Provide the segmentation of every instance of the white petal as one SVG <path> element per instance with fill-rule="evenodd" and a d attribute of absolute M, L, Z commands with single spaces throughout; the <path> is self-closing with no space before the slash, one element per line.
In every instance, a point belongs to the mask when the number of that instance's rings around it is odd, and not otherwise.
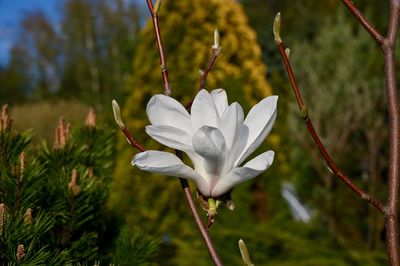
<path fill-rule="evenodd" d="M 210 95 L 207 91 L 203 89 L 196 96 L 193 102 L 191 109 L 191 118 L 192 122 L 193 132 L 195 132 L 204 125 L 213 127 L 217 128 L 220 120 L 219 116 L 213 101 Z"/>
<path fill-rule="evenodd" d="M 219 179 L 216 185 L 212 190 L 211 196 L 215 197 L 220 196 L 225 193 L 231 189 L 236 185 L 253 178 L 259 175 L 265 171 L 272 163 L 274 158 L 274 151 L 268 151 L 261 154 L 248 162 L 242 167 L 235 168 L 228 173 L 228 174 L 224 176 Z"/>
<path fill-rule="evenodd" d="M 221 89 L 216 89 L 212 91 L 211 91 L 210 95 L 214 103 L 218 113 L 219 117 L 223 116 L 222 115 L 228 107 L 228 103 L 226 91 L 225 90 L 220 88 Z"/>
<path fill-rule="evenodd" d="M 132 165 L 138 167 L 139 169 L 153 173 L 163 174 L 163 175 L 179 177 L 195 181 L 198 188 L 205 191 L 209 190 L 208 184 L 205 179 L 190 167 L 186 165 L 176 156 L 168 152 L 154 151 L 151 150 L 136 154 L 132 162 Z"/>
<path fill-rule="evenodd" d="M 190 116 L 186 109 L 177 101 L 171 97 L 159 94 L 152 97 L 149 102 L 146 109 L 149 120 L 153 125 L 171 126 L 176 128 L 180 128 L 189 134 L 192 134 L 191 121 Z"/>
<path fill-rule="evenodd" d="M 261 101 L 251 109 L 244 122 L 242 128 L 240 137 L 236 147 L 235 155 L 237 159 L 235 161 L 235 166 L 239 165 L 253 152 L 258 148 L 265 139 L 270 132 L 274 124 L 277 114 L 277 106 L 278 96 L 269 96 Z"/>
<path fill-rule="evenodd" d="M 243 122 L 244 116 L 242 108 L 239 104 L 235 102 L 228 107 L 223 114 L 221 118 L 220 129 L 225 138 L 226 144 L 228 151 L 232 151 L 232 148 L 234 144 L 239 137 Z"/>
<path fill-rule="evenodd" d="M 216 128 L 207 126 L 203 126 L 197 131 L 195 133 L 193 137 L 193 147 L 195 152 L 204 158 L 204 168 L 207 174 L 210 178 L 219 176 L 220 173 L 224 166 L 225 161 L 226 157 L 226 146 L 224 138 L 221 132 Z M 210 184 L 213 183 L 209 181 Z"/>
<path fill-rule="evenodd" d="M 150 125 L 146 126 L 146 130 L 147 134 L 160 143 L 171 148 L 186 151 L 192 150 L 192 141 L 190 136 L 184 131 L 180 129 L 174 127 L 168 126 L 158 126 Z"/>

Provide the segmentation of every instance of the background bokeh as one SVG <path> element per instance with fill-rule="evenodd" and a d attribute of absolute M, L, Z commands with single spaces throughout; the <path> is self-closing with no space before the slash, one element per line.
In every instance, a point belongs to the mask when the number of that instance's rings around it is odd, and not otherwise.
<path fill-rule="evenodd" d="M 279 95 L 278 119 L 271 135 L 260 150 L 273 149 L 277 155 L 272 167 L 263 175 L 236 188 L 233 193 L 236 209 L 232 212 L 222 207 L 210 232 L 225 265 L 242 265 L 236 242 L 241 238 L 246 241 L 255 265 L 386 265 L 383 218 L 377 211 L 358 198 L 330 173 L 307 133 L 296 107 L 272 34 L 272 25 L 276 12 L 282 12 L 282 36 L 291 51 L 291 59 L 298 81 L 316 128 L 331 155 L 357 184 L 381 200 L 385 199 L 388 144 L 387 116 L 383 72 L 383 60 L 378 47 L 339 1 L 301 0 L 163 0 L 160 13 L 160 22 L 174 97 L 185 103 L 193 97 L 199 85 L 198 69 L 205 68 L 210 55 L 214 28 L 220 29 L 222 53 L 208 79 L 207 89 L 222 87 L 227 90 L 230 102 L 238 101 L 246 110 L 267 95 Z M 114 130 L 113 156 L 108 159 L 113 168 L 110 191 L 105 208 L 109 217 L 115 217 L 127 226 L 128 233 L 140 232 L 141 236 L 158 239 L 157 254 L 146 262 L 152 265 L 211 265 L 210 260 L 187 209 L 178 181 L 174 178 L 152 175 L 132 169 L 130 161 L 135 152 L 116 129 L 112 119 L 111 100 L 118 99 L 128 126 L 140 142 L 151 148 L 164 149 L 146 135 L 143 129 L 148 123 L 143 110 L 151 96 L 162 91 L 155 40 L 145 1 L 111 0 L 16 1 L 0 0 L 0 104 L 9 103 L 16 130 L 22 131 L 33 128 L 34 134 L 33 146 L 45 141 L 53 142 L 55 128 L 60 115 L 77 127 L 83 121 L 90 106 L 95 107 L 100 125 Z M 386 1 L 354 1 L 379 30 L 385 33 L 388 13 Z M 108 230 L 106 241 L 117 241 Z M 298 211 L 306 212 L 306 217 L 299 217 Z M 119 245 L 127 245 L 119 238 Z"/>

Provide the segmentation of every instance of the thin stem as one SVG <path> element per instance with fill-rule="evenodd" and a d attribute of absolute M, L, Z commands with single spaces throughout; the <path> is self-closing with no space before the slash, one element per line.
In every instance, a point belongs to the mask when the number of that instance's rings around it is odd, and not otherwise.
<path fill-rule="evenodd" d="M 171 95 L 172 92 L 169 83 L 169 79 L 167 66 L 164 54 L 164 49 L 160 31 L 159 24 L 158 13 L 158 9 L 155 13 L 154 7 L 151 0 L 146 0 L 147 2 L 148 8 L 151 14 L 156 38 L 156 41 L 159 53 L 160 64 L 162 79 L 163 79 L 164 93 L 166 95 Z M 160 1 L 162 0 L 157 0 Z"/>
<path fill-rule="evenodd" d="M 142 152 L 146 151 L 145 150 L 143 146 L 137 142 L 137 141 L 126 127 L 125 127 L 120 130 L 125 134 L 125 135 L 129 143 L 135 148 Z"/>
<path fill-rule="evenodd" d="M 186 199 L 190 209 L 192 215 L 203 239 L 209 252 L 210 256 L 213 261 L 215 265 L 219 266 L 223 265 L 217 253 L 211 238 L 208 231 L 206 227 L 203 223 L 198 212 L 194 202 L 192 196 L 188 182 L 186 179 L 180 178 L 180 180 L 181 186 L 184 191 Z M 177 150 L 176 149 L 176 153 L 178 157 L 182 159 L 182 152 Z"/>
<path fill-rule="evenodd" d="M 194 219 L 200 233 L 205 243 L 211 257 L 215 265 L 219 266 L 223 265 L 217 253 L 210 236 L 206 227 L 203 223 L 201 219 L 192 197 L 191 191 L 187 179 L 179 178 L 182 189 L 183 189 L 186 200 L 189 206 L 190 211 Z M 121 129 L 124 134 L 131 145 L 137 149 L 142 152 L 147 151 L 142 145 L 138 144 L 136 140 L 130 132 L 126 127 Z M 176 151 L 177 156 L 182 159 L 182 152 L 177 150 Z"/>
<path fill-rule="evenodd" d="M 399 188 L 400 144 L 400 139 L 399 108 L 396 79 L 396 74 L 395 51 L 399 21 L 400 1 L 398 0 L 390 0 L 390 17 L 387 37 L 382 45 L 382 48 L 384 52 L 384 57 L 386 85 L 388 104 L 390 127 L 390 146 L 389 167 L 388 190 L 387 212 L 386 219 L 386 235 L 387 249 L 390 265 L 395 266 L 400 265 L 399 243 L 398 230 L 398 208 Z"/>
<path fill-rule="evenodd" d="M 280 54 L 284 63 L 287 74 L 288 74 L 289 80 L 297 101 L 299 109 L 302 113 L 303 119 L 307 126 L 309 132 L 312 138 L 320 151 L 328 166 L 335 175 L 360 197 L 376 208 L 383 213 L 385 213 L 385 206 L 380 202 L 372 196 L 357 186 L 336 164 L 332 159 L 324 146 L 315 130 L 312 122 L 308 114 L 307 108 L 303 101 L 300 90 L 299 90 L 291 65 L 287 56 L 285 52 L 285 48 L 283 42 L 279 42 L 277 45 Z"/>
<path fill-rule="evenodd" d="M 206 228 L 202 222 L 200 216 L 194 203 L 189 185 L 186 179 L 180 179 L 181 186 L 184 192 L 185 197 L 192 215 L 194 219 L 200 233 L 205 243 L 210 255 L 213 262 L 216 266 L 221 266 L 223 265 L 217 253 L 210 236 Z M 160 61 L 162 78 L 163 78 L 164 94 L 167 95 L 171 95 L 172 92 L 169 86 L 168 74 L 166 61 L 164 55 L 164 50 L 159 27 L 158 16 L 158 10 L 155 10 L 151 0 L 146 0 L 150 12 L 152 16 L 153 24 L 156 37 L 156 40 L 159 52 Z M 180 151 L 176 151 L 178 156 L 182 157 L 182 153 Z M 156 4 L 159 7 L 161 0 L 157 0 Z"/>
<path fill-rule="evenodd" d="M 201 73 L 200 84 L 198 91 L 205 89 L 206 81 L 209 73 L 212 69 L 215 64 L 217 57 L 218 59 L 219 53 L 219 49 L 217 48 L 212 48 L 212 54 L 210 58 L 209 62 L 205 70 Z M 190 108 L 193 103 L 193 98 L 189 103 L 185 105 L 186 110 L 187 109 L 191 109 Z"/>
<path fill-rule="evenodd" d="M 365 18 L 361 12 L 354 4 L 351 0 L 341 0 L 343 3 L 356 18 L 359 22 L 379 45 L 382 46 L 385 38 L 381 35 L 369 21 Z"/>
<path fill-rule="evenodd" d="M 214 65 L 219 54 L 218 50 L 217 48 L 213 48 L 212 51 L 212 55 L 208 64 L 206 68 L 202 74 L 201 77 L 200 82 L 200 86 L 198 90 L 201 91 L 199 90 L 205 89 L 206 81 L 207 77 L 209 73 L 212 69 Z"/>

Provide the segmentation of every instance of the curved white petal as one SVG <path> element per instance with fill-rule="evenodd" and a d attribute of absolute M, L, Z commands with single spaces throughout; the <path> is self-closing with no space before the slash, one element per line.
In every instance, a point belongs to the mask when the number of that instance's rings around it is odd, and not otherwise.
<path fill-rule="evenodd" d="M 160 126 L 150 125 L 145 128 L 147 134 L 151 136 L 155 140 L 162 144 L 171 148 L 180 150 L 184 151 L 188 151 L 192 150 L 192 141 L 190 136 L 184 131 L 180 129 L 174 127 L 168 126 Z"/>
<path fill-rule="evenodd" d="M 274 158 L 274 151 L 268 151 L 261 154 L 248 162 L 242 167 L 235 168 L 226 175 L 220 178 L 214 188 L 212 189 L 211 196 L 216 197 L 220 196 L 228 191 L 236 185 L 253 178 L 259 175 L 265 171 L 272 163 Z"/>
<path fill-rule="evenodd" d="M 248 156 L 258 148 L 265 139 L 270 132 L 274 124 L 277 114 L 277 106 L 278 96 L 269 96 L 261 101 L 251 109 L 244 122 L 239 140 L 236 146 L 235 154 L 236 158 L 234 166 L 239 166 Z"/>
<path fill-rule="evenodd" d="M 204 125 L 217 128 L 220 120 L 219 116 L 213 101 L 210 95 L 207 91 L 203 89 L 196 96 L 193 102 L 191 109 L 191 117 L 193 132 L 195 132 Z"/>
<path fill-rule="evenodd" d="M 239 137 L 243 122 L 244 116 L 242 108 L 239 104 L 235 102 L 228 107 L 223 114 L 221 118 L 220 129 L 225 138 L 226 144 L 228 151 L 232 151 L 233 146 L 236 142 Z"/>
<path fill-rule="evenodd" d="M 181 129 L 188 133 L 188 134 L 192 134 L 191 119 L 189 114 L 185 108 L 177 101 L 171 97 L 159 94 L 152 97 L 149 102 L 146 109 L 149 120 L 153 125 L 170 126 Z"/>
<path fill-rule="evenodd" d="M 136 154 L 132 161 L 132 165 L 138 167 L 139 169 L 153 173 L 163 174 L 163 175 L 179 177 L 192 180 L 195 182 L 200 191 L 209 191 L 209 186 L 207 182 L 200 174 L 195 171 L 190 167 L 186 165 L 176 156 L 172 154 L 167 152 L 155 151 L 150 150 Z"/>
<path fill-rule="evenodd" d="M 204 158 L 204 168 L 206 172 L 205 174 L 213 181 L 209 181 L 210 184 L 215 182 L 215 178 L 219 176 L 222 169 L 223 169 L 226 157 L 226 147 L 225 140 L 221 132 L 216 128 L 207 126 L 203 126 L 197 131 L 195 133 L 193 137 L 193 147 L 195 152 Z"/>
<path fill-rule="evenodd" d="M 218 113 L 219 117 L 222 117 L 222 115 L 228 107 L 228 101 L 226 92 L 224 89 L 218 88 L 220 89 L 216 89 L 210 92 L 210 95 L 214 103 Z"/>

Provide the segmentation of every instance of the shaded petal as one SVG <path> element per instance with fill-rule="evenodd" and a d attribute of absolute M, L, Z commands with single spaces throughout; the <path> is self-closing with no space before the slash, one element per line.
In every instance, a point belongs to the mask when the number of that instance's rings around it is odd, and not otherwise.
<path fill-rule="evenodd" d="M 196 96 L 193 102 L 191 109 L 191 116 L 193 132 L 195 132 L 204 125 L 213 127 L 217 128 L 220 120 L 219 116 L 213 101 L 210 95 L 207 91 L 203 89 Z"/>
<path fill-rule="evenodd" d="M 221 89 L 216 89 L 212 91 L 211 91 L 210 95 L 213 101 L 218 113 L 219 117 L 223 116 L 222 115 L 228 107 L 228 102 L 227 95 L 225 90 L 220 88 Z"/>
<path fill-rule="evenodd" d="M 196 183 L 197 187 L 202 191 L 209 191 L 209 187 L 208 184 L 204 178 L 190 167 L 186 165 L 176 156 L 168 152 L 154 151 L 151 150 L 136 154 L 132 161 L 132 165 L 137 167 L 142 170 L 153 173 L 163 174 L 163 175 L 179 177 L 192 180 Z"/>
<path fill-rule="evenodd" d="M 223 114 L 221 118 L 220 130 L 224 136 L 226 144 L 228 151 L 231 151 L 234 144 L 239 137 L 243 122 L 244 116 L 242 108 L 239 104 L 235 102 L 228 107 Z"/>
<path fill-rule="evenodd" d="M 193 147 L 195 152 L 204 158 L 204 168 L 207 173 L 200 173 L 203 175 L 207 175 L 210 179 L 215 178 L 219 175 L 224 166 L 225 161 L 226 157 L 226 146 L 224 137 L 220 131 L 216 127 L 203 126 L 197 131 L 195 133 L 193 137 Z M 201 170 L 196 168 L 199 172 Z M 210 184 L 213 183 L 209 181 Z"/>
<path fill-rule="evenodd" d="M 220 178 L 217 183 L 212 189 L 211 195 L 214 197 L 218 197 L 225 193 L 231 189 L 236 185 L 253 178 L 259 175 L 265 171 L 272 163 L 274 158 L 274 151 L 268 151 L 261 154 L 248 162 L 242 167 L 235 168 L 226 175 Z"/>
<path fill-rule="evenodd" d="M 192 150 L 192 141 L 190 136 L 184 131 L 180 129 L 174 127 L 168 126 L 158 126 L 150 125 L 146 127 L 146 133 L 158 142 L 162 144 L 171 148 L 180 150 L 184 151 L 188 151 Z"/>
<path fill-rule="evenodd" d="M 274 124 L 277 114 L 277 106 L 278 96 L 269 96 L 261 101 L 251 109 L 244 122 L 242 128 L 240 137 L 235 149 L 235 154 L 236 158 L 235 162 L 235 166 L 239 165 L 253 152 L 260 146 L 270 132 Z"/>
<path fill-rule="evenodd" d="M 189 114 L 185 108 L 177 101 L 171 97 L 159 94 L 152 97 L 149 102 L 146 109 L 149 120 L 153 125 L 170 126 L 181 129 L 188 133 L 188 134 L 192 134 L 191 120 Z"/>

